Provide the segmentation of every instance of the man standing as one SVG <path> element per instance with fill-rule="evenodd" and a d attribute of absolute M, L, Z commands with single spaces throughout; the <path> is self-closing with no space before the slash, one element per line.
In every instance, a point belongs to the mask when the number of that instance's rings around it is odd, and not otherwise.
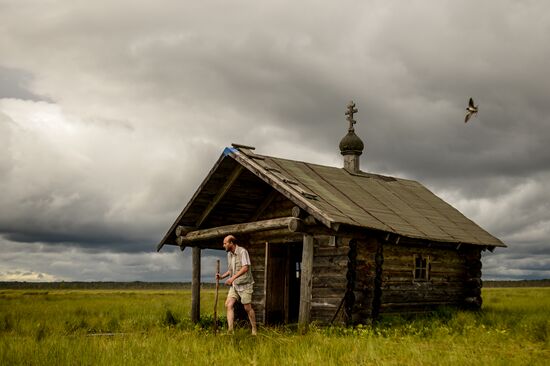
<path fill-rule="evenodd" d="M 234 305 L 237 300 L 242 303 L 250 321 L 252 329 L 252 336 L 257 334 L 255 314 L 251 304 L 252 299 L 253 287 L 254 282 L 251 271 L 251 263 L 248 252 L 245 248 L 238 246 L 236 238 L 232 235 L 227 235 L 223 241 L 223 246 L 228 254 L 228 270 L 221 276 L 218 272 L 215 277 L 220 280 L 229 276 L 225 283 L 227 286 L 231 286 L 225 304 L 227 313 L 228 329 L 228 333 L 233 333 L 234 323 Z"/>

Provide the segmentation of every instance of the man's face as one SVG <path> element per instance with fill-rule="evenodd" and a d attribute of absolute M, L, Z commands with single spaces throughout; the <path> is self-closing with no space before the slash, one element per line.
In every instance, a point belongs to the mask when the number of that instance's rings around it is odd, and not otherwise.
<path fill-rule="evenodd" d="M 232 248 L 232 246 L 233 244 L 229 242 L 229 241 L 226 237 L 223 242 L 223 246 L 226 252 L 230 252 Z"/>

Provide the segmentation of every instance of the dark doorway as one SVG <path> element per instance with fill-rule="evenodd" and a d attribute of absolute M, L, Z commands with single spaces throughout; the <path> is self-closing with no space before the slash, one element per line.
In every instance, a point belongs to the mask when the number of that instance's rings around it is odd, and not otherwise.
<path fill-rule="evenodd" d="M 300 286 L 302 251 L 302 243 L 286 243 L 284 244 L 267 244 L 266 249 L 266 270 L 267 274 L 266 279 L 266 324 L 286 324 L 298 322 L 299 303 L 300 297 Z"/>

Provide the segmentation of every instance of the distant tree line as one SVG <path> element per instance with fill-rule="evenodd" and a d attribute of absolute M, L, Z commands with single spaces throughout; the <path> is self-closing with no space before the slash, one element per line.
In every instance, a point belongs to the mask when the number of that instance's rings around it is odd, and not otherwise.
<path fill-rule="evenodd" d="M 0 283 L 0 289 L 42 289 L 46 290 L 53 289 L 127 289 L 131 290 L 140 289 L 148 289 L 187 290 L 191 289 L 191 282 L 144 282 L 140 281 L 128 282 L 117 282 L 113 281 L 101 282 L 91 282 L 81 281 L 67 282 L 63 281 L 59 282 L 23 282 L 15 281 L 11 282 L 5 281 Z M 550 279 L 543 279 L 541 280 L 526 280 L 504 281 L 483 281 L 483 287 L 489 288 L 506 287 L 550 287 Z M 214 288 L 216 284 L 210 283 L 202 283 L 200 287 L 207 288 Z"/>
<path fill-rule="evenodd" d="M 132 289 L 130 290 L 139 289 L 166 289 L 181 290 L 191 289 L 191 282 L 144 282 L 140 281 L 128 282 L 117 282 L 113 281 L 101 282 L 88 282 L 84 281 L 64 282 L 31 282 L 17 281 L 9 282 L 5 281 L 0 283 L 0 289 L 43 289 L 47 290 L 52 289 Z M 209 283 L 202 283 L 200 287 L 207 288 L 214 288 L 215 284 Z"/>
<path fill-rule="evenodd" d="M 540 280 L 519 280 L 497 281 L 483 281 L 483 287 L 489 288 L 500 287 L 550 287 L 550 279 L 542 279 Z"/>

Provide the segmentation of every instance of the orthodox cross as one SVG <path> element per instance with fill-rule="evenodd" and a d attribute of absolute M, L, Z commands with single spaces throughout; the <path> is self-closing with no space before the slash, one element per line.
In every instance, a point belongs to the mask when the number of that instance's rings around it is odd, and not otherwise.
<path fill-rule="evenodd" d="M 356 122 L 353 118 L 354 113 L 357 113 L 359 109 L 355 108 L 355 103 L 352 101 L 350 101 L 347 107 L 348 109 L 346 113 L 344 114 L 347 116 L 346 120 L 350 123 L 348 131 L 352 132 L 353 130 L 354 132 L 354 126 L 353 126 Z"/>

